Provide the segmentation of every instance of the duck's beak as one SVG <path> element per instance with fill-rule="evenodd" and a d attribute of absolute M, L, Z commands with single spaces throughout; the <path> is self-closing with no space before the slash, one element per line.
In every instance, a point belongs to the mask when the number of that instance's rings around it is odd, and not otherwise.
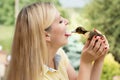
<path fill-rule="evenodd" d="M 76 33 L 76 30 L 72 31 L 70 32 L 72 33 Z"/>

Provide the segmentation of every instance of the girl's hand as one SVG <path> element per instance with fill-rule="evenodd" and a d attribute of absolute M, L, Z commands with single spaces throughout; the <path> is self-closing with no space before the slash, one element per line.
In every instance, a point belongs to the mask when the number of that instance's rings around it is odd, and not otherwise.
<path fill-rule="evenodd" d="M 103 51 L 101 52 L 103 53 L 97 52 L 101 54 L 100 55 L 97 60 L 97 61 L 100 60 L 98 61 L 103 61 L 106 54 L 108 53 L 109 49 L 109 45 L 108 41 L 104 35 L 103 34 L 103 38 L 102 36 L 101 38 L 103 42 L 103 45 L 102 43 L 99 51 Z M 98 30 L 94 30 L 94 31 L 99 32 Z M 102 48 L 103 46 L 103 50 Z"/>
<path fill-rule="evenodd" d="M 86 63 L 92 63 L 92 61 L 94 61 L 104 59 L 105 54 L 107 53 L 109 49 L 109 45 L 107 40 L 105 36 L 101 37 L 102 36 L 94 36 L 91 41 L 88 40 L 85 45 L 83 49 L 81 57 L 81 61 L 85 62 Z"/>
<path fill-rule="evenodd" d="M 99 44 L 101 44 L 100 40 L 99 42 L 100 37 L 98 36 L 94 36 L 92 40 L 90 41 L 88 40 L 85 45 L 82 51 L 81 57 L 81 61 L 85 62 L 86 63 L 90 63 L 95 60 L 97 59 L 99 54 L 95 52 L 100 48 L 97 46 L 101 46 L 100 45 L 96 45 L 96 43 Z"/>

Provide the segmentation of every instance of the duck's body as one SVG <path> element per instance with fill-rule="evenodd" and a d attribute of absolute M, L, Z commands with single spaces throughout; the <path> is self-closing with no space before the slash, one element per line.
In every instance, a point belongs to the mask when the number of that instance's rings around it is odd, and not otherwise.
<path fill-rule="evenodd" d="M 98 36 L 102 36 L 103 35 L 95 31 L 88 31 L 86 30 L 82 27 L 78 27 L 74 30 L 76 31 L 72 31 L 75 33 L 82 34 L 90 40 L 91 40 L 94 35 Z"/>

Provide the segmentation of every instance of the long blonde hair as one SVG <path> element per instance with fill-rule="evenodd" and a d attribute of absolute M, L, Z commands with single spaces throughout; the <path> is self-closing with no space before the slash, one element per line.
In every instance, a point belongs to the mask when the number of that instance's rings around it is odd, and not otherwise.
<path fill-rule="evenodd" d="M 48 64 L 48 55 L 47 48 L 44 31 L 45 31 L 46 28 L 50 26 L 55 18 L 56 10 L 53 4 L 52 4 L 48 2 L 38 2 L 33 4 L 32 4 L 25 7 L 21 10 L 19 14 L 16 23 L 16 27 L 13 42 L 12 48 L 11 59 L 7 76 L 6 75 L 6 80 L 40 80 L 42 79 L 41 76 L 43 73 L 43 68 L 44 64 Z"/>

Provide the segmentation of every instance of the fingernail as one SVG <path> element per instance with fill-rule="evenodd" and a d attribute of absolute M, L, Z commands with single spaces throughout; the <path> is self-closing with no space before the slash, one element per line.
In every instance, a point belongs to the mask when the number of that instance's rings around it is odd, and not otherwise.
<path fill-rule="evenodd" d="M 101 40 L 103 40 L 103 37 L 100 37 Z"/>
<path fill-rule="evenodd" d="M 98 37 L 96 36 L 95 34 L 94 38 Z"/>
<path fill-rule="evenodd" d="M 105 41 L 102 42 L 105 43 Z"/>
<path fill-rule="evenodd" d="M 107 47 L 103 48 L 106 49 L 107 49 Z"/>

